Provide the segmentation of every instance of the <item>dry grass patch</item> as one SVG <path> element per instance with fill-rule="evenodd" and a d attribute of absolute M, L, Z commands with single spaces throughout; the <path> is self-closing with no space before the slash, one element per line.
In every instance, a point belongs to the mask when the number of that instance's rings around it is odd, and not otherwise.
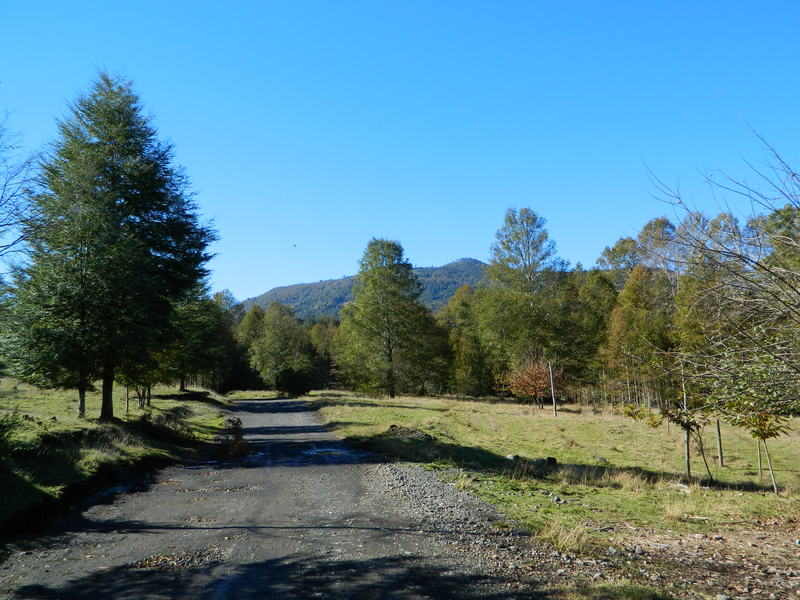
<path fill-rule="evenodd" d="M 475 481 L 475 477 L 471 475 L 467 474 L 463 474 L 456 478 L 453 484 L 455 488 L 461 491 L 468 491 L 472 488 Z"/>
<path fill-rule="evenodd" d="M 556 515 L 549 520 L 537 533 L 537 537 L 549 543 L 562 552 L 581 553 L 586 552 L 591 546 L 590 528 L 589 521 L 582 519 L 576 522 L 570 520 L 562 515 Z"/>
<path fill-rule="evenodd" d="M 655 485 L 639 474 L 631 471 L 615 471 L 613 472 L 607 472 L 602 476 L 598 482 L 599 485 L 623 490 L 631 492 L 639 492 L 648 489 L 652 489 Z"/>

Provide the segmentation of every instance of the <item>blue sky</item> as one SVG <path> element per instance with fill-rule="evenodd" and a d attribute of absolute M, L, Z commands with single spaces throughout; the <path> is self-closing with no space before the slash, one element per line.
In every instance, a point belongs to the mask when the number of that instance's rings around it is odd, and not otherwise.
<path fill-rule="evenodd" d="M 81 2 L 0 0 L 0 111 L 9 112 L 8 126 L 22 134 L 26 146 L 36 150 L 55 137 L 55 120 L 102 68 L 131 78 L 163 137 L 175 144 L 177 161 L 188 170 L 203 217 L 213 219 L 220 236 L 211 265 L 213 289 L 229 288 L 241 300 L 279 285 L 333 278 L 354 273 L 367 241 L 374 236 L 400 240 L 415 266 L 439 265 L 466 256 L 485 260 L 506 208 L 529 206 L 543 216 L 563 258 L 589 266 L 619 236 L 635 234 L 648 219 L 672 211 L 654 198 L 646 167 L 680 188 L 700 209 L 717 210 L 701 183 L 703 170 L 723 169 L 737 176 L 744 174 L 742 156 L 758 163 L 765 158 L 748 122 L 794 163 L 799 158 L 800 4 L 793 2 L 557 2 L 383 1 Z"/>

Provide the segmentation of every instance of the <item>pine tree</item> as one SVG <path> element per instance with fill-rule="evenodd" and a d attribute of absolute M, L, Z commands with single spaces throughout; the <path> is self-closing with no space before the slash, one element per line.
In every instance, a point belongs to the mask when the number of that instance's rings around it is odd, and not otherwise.
<path fill-rule="evenodd" d="M 11 357 L 18 375 L 39 385 L 78 388 L 82 414 L 84 393 L 96 376 L 102 379 L 101 419 L 113 418 L 112 391 L 116 372 L 123 367 L 130 371 L 151 361 L 153 353 L 165 346 L 171 337 L 172 304 L 195 286 L 205 274 L 203 265 L 208 259 L 207 246 L 214 237 L 210 229 L 199 224 L 184 172 L 172 165 L 172 146 L 159 141 L 150 118 L 145 115 L 130 83 L 101 72 L 91 91 L 72 104 L 69 117 L 59 123 L 59 136 L 42 165 L 42 192 L 31 199 L 33 216 L 26 231 L 30 243 L 29 262 L 17 275 L 12 314 Z"/>

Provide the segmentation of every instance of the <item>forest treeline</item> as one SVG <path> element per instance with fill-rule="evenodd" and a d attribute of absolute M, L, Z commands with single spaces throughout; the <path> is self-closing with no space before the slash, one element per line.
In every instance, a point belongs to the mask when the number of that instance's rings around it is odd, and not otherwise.
<path fill-rule="evenodd" d="M 755 211 L 743 222 L 727 212 L 709 216 L 689 209 L 677 192 L 655 182 L 679 217 L 651 219 L 635 237 L 624 237 L 605 249 L 594 268 L 572 267 L 558 257 L 543 217 L 530 208 L 509 209 L 499 225 L 482 284 L 460 288 L 434 315 L 421 301 L 421 286 L 399 242 L 375 238 L 365 247 L 351 300 L 337 316 L 299 320 L 290 307 L 276 303 L 246 311 L 228 292 L 208 294 L 205 265 L 215 233 L 198 219 L 186 175 L 172 163 L 172 148 L 161 140 L 129 83 L 101 72 L 89 93 L 78 98 L 59 125 L 57 141 L 37 159 L 17 159 L 6 130 L 0 128 L 4 178 L 0 200 L 1 252 L 20 251 L 16 268 L 2 289 L 2 360 L 7 373 L 40 386 L 76 389 L 81 415 L 86 391 L 99 384 L 104 398 L 100 418 L 112 418 L 111 390 L 115 383 L 126 385 L 146 404 L 151 385 L 162 382 L 191 383 L 219 391 L 264 386 L 297 395 L 318 387 L 342 386 L 372 394 L 502 396 L 541 402 L 583 401 L 620 405 L 631 416 L 654 425 L 667 421 L 684 430 L 688 476 L 690 440 L 719 418 L 748 430 L 767 449 L 766 440 L 781 434 L 798 405 L 800 307 L 799 184 L 797 173 L 772 150 L 770 170 L 754 172 L 760 188 L 723 176 L 711 181 L 712 190 L 745 198 Z"/>

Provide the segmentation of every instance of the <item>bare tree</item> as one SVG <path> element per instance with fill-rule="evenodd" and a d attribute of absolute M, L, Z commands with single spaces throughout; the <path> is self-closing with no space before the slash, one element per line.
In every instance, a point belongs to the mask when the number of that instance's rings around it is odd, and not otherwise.
<path fill-rule="evenodd" d="M 9 131 L 4 120 L 0 124 L 0 256 L 6 254 L 18 246 L 22 239 L 21 225 L 24 219 L 24 197 L 30 190 L 32 183 L 32 175 L 35 158 L 34 154 L 26 156 L 21 153 L 18 141 L 18 137 Z"/>
<path fill-rule="evenodd" d="M 712 220 L 691 211 L 678 190 L 654 179 L 660 195 L 695 217 L 693 223 L 677 232 L 675 237 L 684 249 L 682 268 L 687 285 L 694 288 L 685 301 L 684 309 L 695 326 L 692 343 L 681 344 L 682 360 L 697 389 L 701 389 L 708 400 L 702 409 L 714 411 L 733 424 L 749 430 L 753 436 L 763 441 L 782 433 L 784 417 L 797 409 L 800 395 L 800 243 L 800 179 L 796 170 L 759 135 L 767 150 L 769 159 L 763 167 L 747 162 L 753 182 L 717 172 L 706 177 L 712 193 L 718 198 L 745 200 L 750 212 L 743 226 L 730 212 L 724 212 Z"/>

